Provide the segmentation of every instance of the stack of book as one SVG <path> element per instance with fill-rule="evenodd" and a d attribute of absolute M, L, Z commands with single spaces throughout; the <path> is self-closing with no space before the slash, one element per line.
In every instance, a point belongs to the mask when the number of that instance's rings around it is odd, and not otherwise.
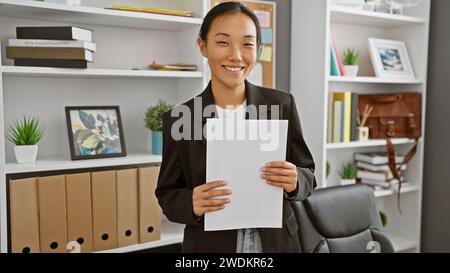
<path fill-rule="evenodd" d="M 87 62 L 93 62 L 93 53 L 96 49 L 96 44 L 92 42 L 92 30 L 70 26 L 55 26 L 53 27 L 16 27 L 16 33 L 17 39 L 10 39 L 6 51 L 6 57 L 14 60 L 14 65 L 19 66 L 51 67 L 68 68 L 87 68 Z"/>
<path fill-rule="evenodd" d="M 395 179 L 389 167 L 388 162 L 388 154 L 381 152 L 379 153 L 356 153 L 354 156 L 357 168 L 358 168 L 356 178 L 362 183 L 370 186 L 376 188 L 390 188 L 396 185 L 400 182 L 396 179 Z M 405 171 L 407 167 L 406 165 L 400 165 L 405 157 L 402 155 L 397 155 L 395 160 L 398 168 L 399 166 L 401 171 Z M 402 184 L 406 182 L 402 174 L 401 178 Z"/>

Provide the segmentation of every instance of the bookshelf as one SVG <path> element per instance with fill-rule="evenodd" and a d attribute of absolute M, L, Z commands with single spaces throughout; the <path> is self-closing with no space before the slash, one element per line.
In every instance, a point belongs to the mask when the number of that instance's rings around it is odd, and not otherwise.
<path fill-rule="evenodd" d="M 142 164 L 157 164 L 161 162 L 161 156 L 152 155 L 150 149 L 150 131 L 144 127 L 144 114 L 146 109 L 162 99 L 172 104 L 178 104 L 200 93 L 206 85 L 207 64 L 197 50 L 196 39 L 203 17 L 208 8 L 208 2 L 204 0 L 160 0 L 146 1 L 130 0 L 120 1 L 120 5 L 140 6 L 193 11 L 194 18 L 144 13 L 109 10 L 103 7 L 109 7 L 119 2 L 101 0 L 83 1 L 83 6 L 68 6 L 65 0 L 48 0 L 44 2 L 28 0 L 0 0 L 0 200 L 0 252 L 8 252 L 8 224 L 6 175 L 36 172 L 108 167 Z M 15 26 L 60 26 L 62 25 L 78 26 L 93 30 L 93 39 L 97 46 L 93 63 L 88 64 L 88 69 L 75 69 L 28 67 L 14 67 L 13 62 L 5 57 L 4 49 L 9 38 L 15 38 Z M 70 157 L 64 106 L 119 105 L 121 113 L 125 141 L 128 153 L 126 157 L 71 161 Z M 5 132 L 12 121 L 23 116 L 23 114 L 39 116 L 46 129 L 44 137 L 39 144 L 39 151 L 36 164 L 16 164 L 14 160 L 13 145 L 5 140 Z M 161 240 L 149 243 L 108 250 L 108 252 L 127 252 L 182 242 L 183 226 L 166 221 L 162 223 Z M 161 63 L 191 63 L 197 65 L 198 71 L 193 72 L 165 71 L 151 71 L 146 68 L 154 60 Z"/>
<path fill-rule="evenodd" d="M 345 8 L 333 5 L 328 1 L 292 1 L 292 15 L 291 76 L 291 91 L 296 98 L 305 138 L 316 162 L 316 176 L 319 187 L 339 186 L 339 173 L 345 163 L 353 162 L 354 153 L 363 152 L 385 152 L 385 140 L 358 141 L 345 143 L 327 143 L 327 126 L 328 92 L 350 91 L 364 94 L 373 93 L 386 93 L 408 91 L 418 91 L 422 93 L 422 137 L 419 141 L 417 154 L 409 164 L 404 177 L 411 183 L 401 189 L 401 201 L 402 215 L 397 209 L 397 190 L 374 190 L 378 209 L 386 213 L 388 220 L 385 230 L 398 252 L 416 252 L 420 250 L 423 172 L 426 92 L 427 86 L 427 73 L 430 0 L 423 0 L 420 5 L 414 8 L 405 9 L 405 15 L 396 15 Z M 371 64 L 367 40 L 371 37 L 405 41 L 415 73 L 416 79 L 389 79 L 376 77 Z M 330 54 L 329 50 L 330 36 L 334 40 L 340 54 L 347 48 L 355 48 L 360 54 L 360 71 L 357 77 L 342 77 L 330 76 Z M 408 139 L 393 139 L 398 153 L 404 153 L 410 149 L 414 142 Z M 331 175 L 326 177 L 326 161 L 331 163 Z"/>

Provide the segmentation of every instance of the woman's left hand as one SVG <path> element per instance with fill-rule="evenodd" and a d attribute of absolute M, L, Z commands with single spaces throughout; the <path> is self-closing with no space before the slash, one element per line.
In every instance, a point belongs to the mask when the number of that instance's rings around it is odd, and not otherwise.
<path fill-rule="evenodd" d="M 285 192 L 290 193 L 297 189 L 297 170 L 296 165 L 286 161 L 275 161 L 273 162 L 269 162 L 260 170 L 264 173 L 260 176 L 266 180 L 268 184 L 279 187 L 283 188 Z"/>

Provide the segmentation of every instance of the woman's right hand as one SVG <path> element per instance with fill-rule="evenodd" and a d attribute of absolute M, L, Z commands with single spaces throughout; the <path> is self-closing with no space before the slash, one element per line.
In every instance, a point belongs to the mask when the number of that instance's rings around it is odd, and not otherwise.
<path fill-rule="evenodd" d="M 192 202 L 193 200 L 193 211 L 196 216 L 199 217 L 203 216 L 205 212 L 209 212 L 221 210 L 231 201 L 227 198 L 215 199 L 211 199 L 211 198 L 230 195 L 231 191 L 227 189 L 214 190 L 215 188 L 227 185 L 227 181 L 214 181 L 195 187 L 193 191 Z"/>

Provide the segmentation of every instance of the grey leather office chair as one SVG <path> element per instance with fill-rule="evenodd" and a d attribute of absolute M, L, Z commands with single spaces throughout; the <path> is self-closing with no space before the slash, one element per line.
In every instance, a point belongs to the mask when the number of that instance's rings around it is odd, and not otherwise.
<path fill-rule="evenodd" d="M 375 251 L 385 253 L 394 252 L 392 244 L 383 232 L 381 222 L 378 211 L 376 208 L 375 199 L 373 192 L 370 188 L 364 185 L 349 185 L 315 190 L 307 199 L 301 202 L 296 200 L 293 207 L 299 224 L 299 236 L 303 252 L 334 253 L 367 253 Z"/>

